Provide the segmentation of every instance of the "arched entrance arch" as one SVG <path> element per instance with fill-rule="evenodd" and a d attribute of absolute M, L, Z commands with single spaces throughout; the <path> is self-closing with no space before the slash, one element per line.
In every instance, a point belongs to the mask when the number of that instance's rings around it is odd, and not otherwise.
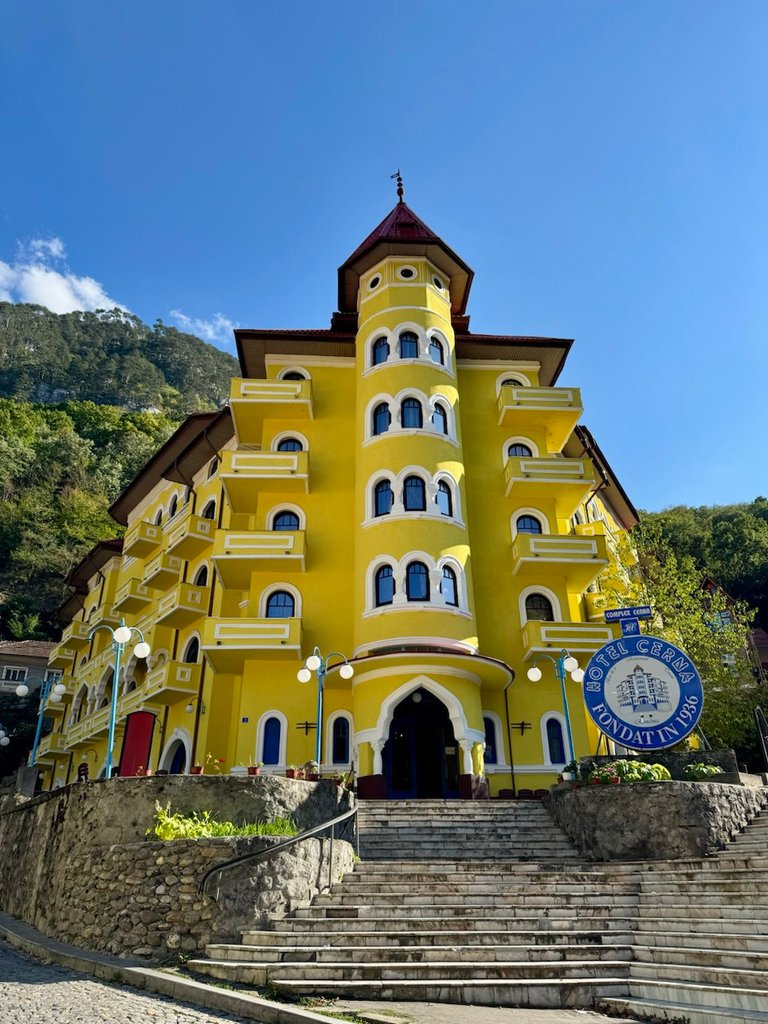
<path fill-rule="evenodd" d="M 191 742 L 188 733 L 184 730 L 176 729 L 172 734 L 160 759 L 159 768 L 166 770 L 170 774 L 183 774 L 189 771 Z"/>

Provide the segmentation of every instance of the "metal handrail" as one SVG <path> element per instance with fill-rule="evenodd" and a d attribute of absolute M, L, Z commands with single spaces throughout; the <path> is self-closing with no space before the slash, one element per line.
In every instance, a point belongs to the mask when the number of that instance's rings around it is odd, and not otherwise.
<path fill-rule="evenodd" d="M 304 831 L 277 844 L 265 849 L 237 856 L 214 866 L 203 875 L 198 887 L 198 893 L 205 894 L 208 879 L 213 875 L 219 876 L 214 899 L 218 900 L 220 888 L 220 878 L 221 874 L 245 862 L 264 860 L 324 831 L 331 828 L 331 842 L 329 863 L 328 888 L 332 883 L 333 857 L 333 847 L 335 835 L 335 826 L 356 817 L 358 812 L 358 804 L 353 808 L 336 817 Z M 359 829 L 355 829 L 356 853 L 359 857 Z M 346 826 L 339 837 L 341 839 L 348 826 Z"/>

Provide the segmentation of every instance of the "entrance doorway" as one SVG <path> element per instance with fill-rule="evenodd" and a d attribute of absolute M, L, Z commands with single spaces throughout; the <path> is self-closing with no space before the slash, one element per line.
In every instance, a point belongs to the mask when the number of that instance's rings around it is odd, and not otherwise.
<path fill-rule="evenodd" d="M 427 690 L 419 688 L 399 703 L 395 709 L 388 739 L 383 752 L 383 765 L 388 797 L 392 799 L 425 798 L 459 798 L 459 749 L 447 709 L 441 701 Z"/>

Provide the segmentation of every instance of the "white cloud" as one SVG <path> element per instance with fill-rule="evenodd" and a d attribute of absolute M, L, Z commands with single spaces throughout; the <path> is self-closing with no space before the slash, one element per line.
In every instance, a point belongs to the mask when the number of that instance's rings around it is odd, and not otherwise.
<path fill-rule="evenodd" d="M 213 344 L 232 346 L 232 332 L 240 324 L 217 312 L 209 320 L 191 317 L 179 310 L 170 310 L 170 315 L 179 327 L 202 338 L 206 341 Z M 3 281 L 0 277 L 0 286 Z"/>
<path fill-rule="evenodd" d="M 13 263 L 0 262 L 0 301 L 25 302 L 42 305 L 56 313 L 66 313 L 78 310 L 110 309 L 118 308 L 128 313 L 128 308 L 108 295 L 101 284 L 92 277 L 76 275 L 65 263 L 66 247 L 61 239 L 55 236 L 50 238 L 35 238 L 18 245 L 17 256 Z"/>

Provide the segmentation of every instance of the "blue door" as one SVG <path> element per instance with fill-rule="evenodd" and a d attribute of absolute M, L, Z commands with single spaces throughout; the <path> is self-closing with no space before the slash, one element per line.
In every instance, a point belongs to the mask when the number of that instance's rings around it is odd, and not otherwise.
<path fill-rule="evenodd" d="M 424 689 L 419 689 L 403 700 L 395 710 L 388 739 L 383 752 L 383 764 L 388 796 L 392 799 L 427 798 L 458 798 L 459 750 L 447 709 L 437 698 Z"/>

